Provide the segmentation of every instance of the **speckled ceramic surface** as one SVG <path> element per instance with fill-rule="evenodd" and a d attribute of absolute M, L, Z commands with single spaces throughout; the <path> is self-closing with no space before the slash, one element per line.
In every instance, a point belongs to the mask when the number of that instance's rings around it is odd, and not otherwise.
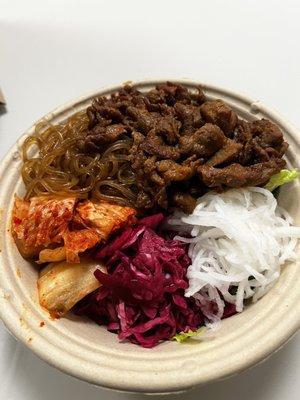
<path fill-rule="evenodd" d="M 214 338 L 206 342 L 192 341 L 181 344 L 166 341 L 153 349 L 144 349 L 129 343 L 119 343 L 117 336 L 91 322 L 74 316 L 54 321 L 39 307 L 36 287 L 37 271 L 33 265 L 27 262 L 19 255 L 10 233 L 10 218 L 14 193 L 22 194 L 23 189 L 20 174 L 21 159 L 18 155 L 18 143 L 8 153 L 0 166 L 0 211 L 1 215 L 0 238 L 0 316 L 11 333 L 29 347 L 40 357 L 62 371 L 76 377 L 104 387 L 135 392 L 160 393 L 182 391 L 194 386 L 239 373 L 261 361 L 279 348 L 296 332 L 300 325 L 300 264 L 292 263 L 284 266 L 280 279 L 267 295 L 240 314 L 223 321 Z M 279 115 L 259 102 L 254 102 L 245 96 L 205 84 L 201 84 L 210 98 L 221 98 L 230 104 L 241 117 L 249 120 L 264 117 L 271 119 L 280 126 L 290 144 L 287 156 L 289 165 L 300 168 L 300 133 Z M 121 86 L 96 91 L 92 94 L 71 102 L 57 109 L 42 119 L 54 123 L 62 122 L 71 114 L 88 106 L 93 98 L 98 95 L 107 95 L 118 90 Z M 293 215 L 296 223 L 300 226 L 299 182 L 285 187 L 280 196 L 279 202 Z M 140 90 L 149 90 L 159 81 L 146 81 L 134 84 Z M 177 81 L 192 89 L 200 83 L 181 80 Z M 26 132 L 25 136 L 33 132 L 33 127 Z M 23 135 L 19 141 L 19 145 L 24 139 Z M 45 322 L 45 326 L 40 326 L 41 321 Z"/>

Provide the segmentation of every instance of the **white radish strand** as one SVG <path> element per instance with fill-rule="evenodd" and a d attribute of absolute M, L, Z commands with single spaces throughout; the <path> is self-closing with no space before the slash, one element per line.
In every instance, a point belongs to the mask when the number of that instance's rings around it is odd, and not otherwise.
<path fill-rule="evenodd" d="M 182 235 L 190 234 L 191 238 L 177 236 L 176 239 L 189 244 L 188 253 L 192 262 L 188 269 L 187 274 L 189 285 L 184 294 L 188 297 L 193 296 L 202 304 L 206 318 L 213 322 L 217 322 L 222 316 L 224 308 L 224 303 L 219 294 L 227 301 L 234 304 L 238 313 L 243 310 L 244 300 L 251 298 L 255 301 L 265 294 L 279 277 L 281 267 L 285 262 L 296 259 L 295 249 L 300 233 L 300 228 L 292 225 L 293 221 L 287 211 L 279 207 L 276 200 L 270 191 L 262 188 L 252 187 L 244 189 L 233 189 L 221 194 L 210 192 L 199 199 L 196 207 L 190 216 L 177 211 L 168 222 Z M 208 304 L 213 301 L 217 306 L 217 311 L 211 309 Z M 231 291 L 233 287 L 237 287 L 235 291 Z"/>

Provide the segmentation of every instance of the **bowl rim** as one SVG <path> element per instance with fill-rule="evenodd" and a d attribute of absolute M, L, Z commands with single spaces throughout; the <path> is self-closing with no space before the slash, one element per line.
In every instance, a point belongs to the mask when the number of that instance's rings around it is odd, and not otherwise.
<path fill-rule="evenodd" d="M 64 372 L 78 378 L 103 387 L 131 392 L 164 393 L 181 391 L 194 386 L 237 374 L 260 362 L 277 350 L 296 333 L 300 326 L 300 301 L 297 302 L 293 310 L 289 310 L 288 326 L 284 324 L 284 329 L 276 329 L 276 335 L 272 335 L 272 341 L 263 348 L 256 349 L 256 354 L 248 353 L 239 359 L 239 363 L 235 362 L 220 370 L 201 376 L 195 374 L 187 381 L 182 381 L 177 374 L 174 380 L 170 374 L 160 377 L 154 374 L 148 376 L 146 380 L 138 381 L 133 370 L 124 372 L 125 376 L 121 377 L 120 373 L 115 373 L 105 365 L 97 365 L 98 373 L 93 375 L 91 368 L 92 363 L 83 366 L 81 358 L 64 349 L 57 349 L 53 344 L 49 343 L 43 337 L 28 344 L 28 335 L 19 326 L 20 310 L 14 302 L 7 301 L 7 294 L 10 290 L 5 278 L 4 269 L 0 267 L 0 317 L 9 331 L 18 339 L 33 350 L 40 358 Z M 212 97 L 220 97 L 225 100 L 230 98 L 238 106 L 245 108 L 254 116 L 259 113 L 266 115 L 288 133 L 297 148 L 300 148 L 300 135 L 296 128 L 277 112 L 258 101 L 254 101 L 247 96 L 218 86 L 186 79 L 170 79 L 171 82 L 181 84 L 189 88 L 194 88 L 200 85 L 204 90 L 209 92 Z M 51 121 L 64 115 L 70 115 L 83 105 L 95 97 L 116 92 L 128 83 L 137 88 L 150 88 L 160 83 L 168 81 L 168 79 L 154 79 L 129 82 L 99 89 L 88 94 L 67 102 L 38 120 L 20 137 L 3 158 L 0 165 L 0 180 L 10 164 L 19 143 L 27 136 L 32 133 L 36 124 L 42 121 Z M 99 378 L 99 370 L 103 372 L 103 378 Z M 4 261 L 0 252 L 0 263 Z"/>

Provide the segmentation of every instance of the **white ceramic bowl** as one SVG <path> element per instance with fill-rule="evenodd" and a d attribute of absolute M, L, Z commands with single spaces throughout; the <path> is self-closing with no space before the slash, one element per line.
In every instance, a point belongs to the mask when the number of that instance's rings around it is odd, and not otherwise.
<path fill-rule="evenodd" d="M 50 320 L 47 314 L 39 307 L 36 287 L 37 271 L 33 265 L 25 261 L 17 251 L 10 233 L 10 218 L 14 193 L 22 194 L 23 189 L 20 174 L 21 161 L 18 155 L 18 143 L 8 152 L 1 164 L 0 171 L 1 194 L 0 199 L 1 220 L 0 233 L 0 316 L 11 333 L 44 360 L 64 372 L 97 385 L 114 389 L 137 392 L 160 393 L 182 391 L 199 384 L 203 384 L 241 372 L 264 359 L 283 345 L 297 330 L 300 324 L 300 268 L 294 263 L 285 266 L 278 282 L 265 297 L 250 306 L 242 313 L 222 321 L 221 326 L 213 340 L 202 342 L 191 341 L 184 344 L 166 341 L 153 349 L 145 349 L 129 343 L 119 343 L 116 335 L 107 332 L 105 327 L 100 327 L 91 321 L 73 316 L 59 320 Z M 245 96 L 209 85 L 201 84 L 210 98 L 222 98 L 242 117 L 249 120 L 265 117 L 270 119 L 280 126 L 290 144 L 287 158 L 292 167 L 300 167 L 299 156 L 300 143 L 298 132 L 286 121 L 275 112 L 264 106 L 259 102 L 254 102 Z M 95 96 L 108 95 L 120 89 L 122 85 L 100 90 L 62 106 L 43 118 L 51 123 L 63 122 L 70 114 L 87 107 Z M 295 219 L 296 223 L 300 224 L 300 211 L 298 201 L 300 191 L 298 183 L 284 187 L 280 201 Z M 149 90 L 159 81 L 146 81 L 134 84 L 139 90 Z M 200 83 L 181 80 L 177 82 L 193 89 Z M 25 136 L 33 132 L 33 126 L 20 138 L 19 143 L 23 141 Z M 39 326 L 41 321 L 45 322 L 44 327 Z"/>

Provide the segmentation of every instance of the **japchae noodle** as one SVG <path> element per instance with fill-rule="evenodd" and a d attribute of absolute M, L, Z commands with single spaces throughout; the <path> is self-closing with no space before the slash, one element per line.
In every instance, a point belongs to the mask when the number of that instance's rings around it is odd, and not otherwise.
<path fill-rule="evenodd" d="M 93 197 L 125 205 L 132 205 L 136 199 L 135 181 L 128 155 L 132 142 L 130 138 L 125 136 L 114 143 L 103 147 L 103 151 L 91 156 L 86 154 L 82 150 L 82 142 L 87 133 L 88 125 L 88 118 L 84 110 L 71 116 L 64 124 L 50 125 L 43 123 L 37 124 L 34 133 L 25 140 L 22 146 L 22 153 L 24 162 L 22 168 L 22 177 L 26 187 L 26 200 L 32 196 L 47 195 L 68 195 L 73 194 L 81 198 Z M 38 148 L 38 155 L 31 155 L 34 146 Z"/>

